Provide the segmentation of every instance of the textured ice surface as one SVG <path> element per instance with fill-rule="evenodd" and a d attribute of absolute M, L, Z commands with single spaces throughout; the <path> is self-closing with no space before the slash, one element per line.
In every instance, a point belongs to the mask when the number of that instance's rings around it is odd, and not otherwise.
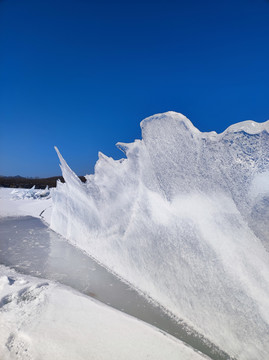
<path fill-rule="evenodd" d="M 52 228 L 89 253 L 201 332 L 221 348 L 239 359 L 265 359 L 269 352 L 269 252 L 269 229 L 269 122 L 261 124 L 249 121 L 233 125 L 221 134 L 199 132 L 187 118 L 177 113 L 169 112 L 150 117 L 141 122 L 142 139 L 130 144 L 118 143 L 118 147 L 126 153 L 126 159 L 114 160 L 100 153 L 95 168 L 95 174 L 86 176 L 87 181 L 84 185 L 59 154 L 65 184 L 58 182 L 56 190 L 53 194 Z"/>

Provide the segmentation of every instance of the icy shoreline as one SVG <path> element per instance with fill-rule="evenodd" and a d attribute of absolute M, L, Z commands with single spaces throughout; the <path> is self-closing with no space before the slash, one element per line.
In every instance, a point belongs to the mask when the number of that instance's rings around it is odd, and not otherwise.
<path fill-rule="evenodd" d="M 115 359 L 132 359 L 136 360 L 147 359 L 162 359 L 166 358 L 188 360 L 194 359 L 200 360 L 208 358 L 195 351 L 181 342 L 136 319 L 111 308 L 58 283 L 20 274 L 0 264 L 0 357 L 4 360 L 20 359 L 25 360 L 31 360 L 94 359 L 110 360 Z M 39 218 L 40 207 L 49 205 L 43 200 L 11 200 L 11 189 L 0 189 L 0 217 L 13 216 L 24 216 L 28 213 Z M 8 234 L 16 233 L 16 227 Z"/>
<path fill-rule="evenodd" d="M 71 245 L 68 241 L 46 227 L 40 219 L 27 216 L 28 217 L 16 217 L 0 218 L 0 263 L 14 269 L 21 274 L 33 276 L 50 280 L 69 286 L 78 291 L 114 308 L 143 321 L 179 339 L 192 348 L 197 350 L 215 360 L 226 360 L 230 357 L 207 340 L 202 334 L 198 334 L 185 324 L 170 314 L 164 309 L 156 305 L 152 300 L 144 296 L 107 270 L 77 248 Z"/>

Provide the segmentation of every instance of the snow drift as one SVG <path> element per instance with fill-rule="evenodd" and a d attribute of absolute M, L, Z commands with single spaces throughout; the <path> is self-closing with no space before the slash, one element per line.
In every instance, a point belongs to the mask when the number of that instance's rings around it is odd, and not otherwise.
<path fill-rule="evenodd" d="M 262 124 L 247 121 L 233 125 L 221 134 L 213 132 L 201 134 L 184 115 L 172 112 L 151 116 L 141 122 L 142 139 L 130 144 L 120 143 L 116 145 L 125 153 L 126 158 L 116 161 L 100 153 L 94 175 L 87 175 L 85 184 L 72 172 L 58 151 L 65 183 L 58 182 L 57 187 L 53 194 L 53 205 L 51 227 L 164 306 L 192 326 L 225 351 L 239 359 L 265 359 L 269 352 L 269 224 L 269 121 Z"/>

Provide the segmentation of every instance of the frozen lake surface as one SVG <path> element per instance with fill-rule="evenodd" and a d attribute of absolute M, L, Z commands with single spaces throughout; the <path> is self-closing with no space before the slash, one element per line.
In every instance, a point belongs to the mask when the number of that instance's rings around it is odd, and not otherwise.
<path fill-rule="evenodd" d="M 170 316 L 161 308 L 152 303 L 138 292 L 106 269 L 80 250 L 52 231 L 38 218 L 28 217 L 13 217 L 0 219 L 0 263 L 15 269 L 21 273 L 56 281 L 69 286 L 110 306 L 144 321 L 168 333 L 181 340 L 215 360 L 231 359 L 228 355 L 202 336 L 194 331 L 181 321 Z"/>

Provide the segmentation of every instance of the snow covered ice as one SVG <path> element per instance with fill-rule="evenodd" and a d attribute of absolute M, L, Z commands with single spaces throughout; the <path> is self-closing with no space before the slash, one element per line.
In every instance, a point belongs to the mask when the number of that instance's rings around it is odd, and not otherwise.
<path fill-rule="evenodd" d="M 0 290 L 1 294 L 0 309 L 0 358 L 4 360 L 18 359 L 23 360 L 74 360 L 78 359 L 123 360 L 157 359 L 204 360 L 208 358 L 186 346 L 175 338 L 163 334 L 152 327 L 132 317 L 126 315 L 71 289 L 52 282 L 27 276 L 22 276 L 11 270 L 0 265 Z"/>
<path fill-rule="evenodd" d="M 238 359 L 266 359 L 269 353 L 269 168 L 269 121 L 260 124 L 250 121 L 235 124 L 222 133 L 200 133 L 184 115 L 172 112 L 151 116 L 141 122 L 142 139 L 130 144 L 117 143 L 127 157 L 116 161 L 100 153 L 94 175 L 87 175 L 85 184 L 72 172 L 58 151 L 65 183 L 58 182 L 56 190 L 52 193 L 53 203 L 51 222 L 52 228 L 165 307 L 205 336 L 219 347 Z"/>
<path fill-rule="evenodd" d="M 40 212 L 44 220 L 49 221 L 51 200 L 27 198 L 12 201 L 12 189 L 0 188 L 0 195 L 0 360 L 25 360 L 100 359 L 105 360 L 132 359 L 136 360 L 149 359 L 161 359 L 200 360 L 209 358 L 175 338 L 161 332 L 157 328 L 153 327 L 82 294 L 94 289 L 104 302 L 108 294 L 113 277 L 112 273 L 101 274 L 98 265 L 85 254 L 79 255 L 80 250 L 75 248 L 59 235 L 51 231 L 40 219 Z M 119 279 L 112 284 L 118 292 L 115 297 L 127 292 L 129 297 L 133 293 L 125 283 L 123 288 Z M 50 280 L 61 281 L 65 286 Z M 138 296 L 134 296 L 130 301 L 136 301 Z M 92 277 L 92 273 L 99 273 Z"/>

